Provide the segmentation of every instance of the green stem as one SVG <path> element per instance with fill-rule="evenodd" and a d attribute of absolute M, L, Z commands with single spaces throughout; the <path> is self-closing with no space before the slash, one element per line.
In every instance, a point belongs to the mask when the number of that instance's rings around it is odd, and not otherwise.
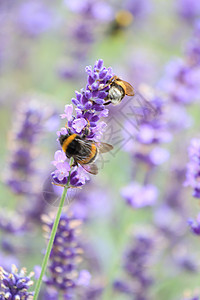
<path fill-rule="evenodd" d="M 60 203 L 54 223 L 51 233 L 46 252 L 43 261 L 40 276 L 37 282 L 36 286 L 33 300 L 37 300 L 39 295 L 40 289 L 42 283 L 42 279 L 45 273 L 48 261 L 51 251 L 55 237 L 57 230 L 61 214 L 64 203 L 66 197 L 67 191 L 67 187 L 64 187 L 63 193 L 61 198 Z"/>

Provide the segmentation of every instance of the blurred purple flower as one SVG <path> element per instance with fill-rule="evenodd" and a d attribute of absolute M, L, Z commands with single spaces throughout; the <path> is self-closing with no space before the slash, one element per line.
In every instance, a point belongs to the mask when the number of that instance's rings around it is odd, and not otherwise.
<path fill-rule="evenodd" d="M 144 124 L 140 126 L 140 131 L 137 135 L 136 137 L 137 141 L 143 144 L 162 143 L 166 143 L 170 141 L 171 141 L 171 135 L 165 128 L 161 128 L 161 126 L 157 124 Z"/>
<path fill-rule="evenodd" d="M 16 213 L 10 212 L 3 210 L 1 210 L 0 213 L 0 230 L 8 234 L 16 234 L 20 235 L 24 233 L 27 229 L 28 228 L 27 225 L 25 218 L 23 216 Z"/>
<path fill-rule="evenodd" d="M 76 201 L 74 201 L 72 206 L 71 209 L 73 213 L 76 217 L 81 219 L 85 221 L 86 220 L 95 220 L 99 218 L 104 218 L 107 216 L 109 216 L 112 210 L 112 204 L 110 200 L 109 202 L 109 194 L 107 189 L 105 189 L 105 186 L 98 185 L 91 181 L 88 183 L 88 187 L 87 190 L 81 190 L 83 189 L 78 190 L 75 196 Z"/>
<path fill-rule="evenodd" d="M 141 0 L 126 0 L 125 3 L 125 8 L 133 14 L 134 18 L 140 18 L 145 16 L 149 13 L 150 13 L 152 9 L 152 5 L 151 1 Z"/>
<path fill-rule="evenodd" d="M 199 84 L 200 76 L 200 29 L 199 20 L 194 27 L 194 33 L 187 46 L 184 59 L 178 59 L 171 61 L 168 65 L 166 69 L 166 73 L 158 85 L 168 94 L 170 100 L 175 103 L 180 104 L 187 105 L 193 103 L 198 100 L 198 96 L 200 92 Z"/>
<path fill-rule="evenodd" d="M 37 36 L 45 32 L 51 28 L 53 24 L 53 15 L 48 6 L 45 6 L 45 4 L 38 1 L 27 1 L 24 3 L 22 3 L 18 13 L 17 20 L 22 30 L 23 31 L 27 34 L 33 37 Z"/>
<path fill-rule="evenodd" d="M 0 300 L 11 299 L 21 299 L 28 300 L 33 293 L 28 291 L 31 286 L 33 285 L 33 281 L 30 279 L 33 275 L 33 273 L 30 273 L 27 277 L 26 272 L 26 270 L 22 268 L 19 274 L 17 269 L 13 264 L 12 268 L 11 273 L 6 272 L 1 266 L 0 269 L 0 288 L 1 286 Z"/>
<path fill-rule="evenodd" d="M 113 288 L 116 292 L 117 291 L 121 293 L 129 294 L 133 294 L 133 289 L 131 285 L 124 280 L 125 281 L 121 280 L 118 279 L 114 281 L 113 284 Z"/>
<path fill-rule="evenodd" d="M 199 1 L 193 0 L 178 0 L 176 4 L 177 8 L 177 12 L 180 16 L 181 17 L 187 21 L 193 21 L 197 18 L 200 17 L 200 5 Z"/>
<path fill-rule="evenodd" d="M 132 182 L 126 187 L 122 188 L 121 193 L 122 197 L 126 200 L 127 204 L 128 204 L 134 208 L 141 208 L 147 206 L 153 206 L 155 203 L 157 199 L 158 195 L 158 191 L 156 187 L 150 184 L 142 186 L 138 183 L 136 182 Z"/>
<path fill-rule="evenodd" d="M 89 286 L 91 278 L 91 274 L 86 270 L 81 270 L 79 274 L 79 275 L 78 279 L 77 284 L 81 286 Z"/>
<path fill-rule="evenodd" d="M 137 234 L 129 244 L 128 248 L 124 255 L 123 263 L 123 267 L 125 272 L 128 277 L 124 280 L 119 279 L 114 282 L 113 288 L 117 291 L 127 294 L 134 295 L 134 299 L 140 300 L 141 299 L 148 299 L 148 290 L 153 283 L 153 278 L 148 274 L 146 266 L 148 265 L 151 260 L 151 255 L 154 247 L 154 243 L 153 238 L 147 235 L 141 234 Z"/>
<path fill-rule="evenodd" d="M 86 17 L 89 18 L 96 20 L 103 21 L 109 21 L 113 19 L 113 10 L 111 5 L 110 5 L 105 1 L 97 1 L 87 0 L 83 2 L 84 1 L 78 0 L 71 1 L 69 0 L 65 0 L 65 2 L 67 6 L 72 12 L 80 14 L 86 18 Z"/>
<path fill-rule="evenodd" d="M 149 154 L 149 158 L 152 164 L 156 166 L 159 165 L 160 165 L 167 161 L 170 155 L 169 153 L 166 149 L 159 147 L 154 147 L 154 149 L 152 149 L 152 150 Z"/>
<path fill-rule="evenodd" d="M 94 284 L 96 285 L 92 284 L 90 285 L 84 289 L 82 291 L 81 296 L 81 300 L 99 300 L 103 297 L 102 296 L 104 290 L 102 286 L 100 285 Z"/>
<path fill-rule="evenodd" d="M 11 270 L 12 265 L 19 266 L 19 262 L 17 258 L 11 255 L 8 255 L 0 252 L 0 267 L 2 267 L 5 271 L 9 272 L 9 270 Z"/>
<path fill-rule="evenodd" d="M 59 292 L 55 290 L 55 289 L 51 287 L 47 287 L 44 291 L 44 293 L 42 297 L 42 300 L 58 300 L 59 298 Z"/>
<path fill-rule="evenodd" d="M 7 185 L 11 188 L 14 193 L 19 194 L 29 194 L 33 193 L 33 185 L 32 178 L 36 175 L 37 171 L 35 164 L 35 151 L 37 148 L 38 143 L 43 133 L 46 132 L 46 122 L 49 122 L 52 117 L 54 125 L 58 125 L 54 121 L 55 115 L 55 111 L 50 107 L 39 103 L 40 96 L 37 100 L 33 98 L 28 98 L 22 102 L 21 106 L 17 109 L 17 118 L 15 118 L 15 125 L 13 130 L 12 139 L 9 144 L 11 145 L 9 157 L 10 162 L 9 167 L 7 171 L 5 171 L 5 181 Z M 51 129 L 55 129 L 54 127 Z"/>
<path fill-rule="evenodd" d="M 200 63 L 200 22 L 199 20 L 195 22 L 194 27 L 194 33 L 186 48 L 186 55 L 188 62 L 194 69 L 194 70 L 198 72 L 199 71 Z"/>
<path fill-rule="evenodd" d="M 186 232 L 187 227 L 185 223 L 185 217 L 183 220 L 183 216 L 177 214 L 174 208 L 171 208 L 167 205 L 165 204 L 155 210 L 154 215 L 154 222 L 157 228 L 161 233 L 169 242 L 171 246 L 176 245 L 178 241 L 180 241 L 185 234 Z M 174 200 L 173 196 L 171 200 Z M 178 210 L 181 207 L 177 207 Z"/>
<path fill-rule="evenodd" d="M 184 184 L 185 186 L 189 186 L 193 188 L 193 196 L 197 198 L 200 198 L 200 139 L 195 139 L 195 138 L 191 140 L 190 145 L 188 149 L 189 163 L 188 161 L 186 175 L 186 180 Z"/>
<path fill-rule="evenodd" d="M 200 213 L 197 217 L 197 219 L 195 221 L 191 219 L 187 221 L 189 222 L 188 223 L 192 232 L 197 235 L 200 235 Z"/>
<path fill-rule="evenodd" d="M 192 273 L 198 273 L 198 267 L 196 261 L 196 259 L 191 257 L 192 256 L 182 256 L 181 257 L 180 252 L 175 260 L 175 262 L 181 269 L 181 271 L 186 271 Z"/>

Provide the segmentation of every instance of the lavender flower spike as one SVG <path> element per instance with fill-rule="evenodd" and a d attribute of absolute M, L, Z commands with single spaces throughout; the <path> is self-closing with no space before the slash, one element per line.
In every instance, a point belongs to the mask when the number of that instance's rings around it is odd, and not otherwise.
<path fill-rule="evenodd" d="M 126 276 L 126 277 L 115 280 L 113 284 L 113 288 L 117 291 L 124 294 L 134 295 L 134 299 L 138 300 L 143 299 L 149 299 L 148 297 L 149 289 L 153 283 L 153 278 L 148 272 L 146 267 L 150 262 L 154 247 L 154 242 L 153 237 L 142 233 L 136 235 L 133 240 L 130 244 L 124 256 L 123 266 Z"/>
<path fill-rule="evenodd" d="M 52 288 L 58 292 L 60 292 L 67 297 L 70 295 L 75 293 L 75 289 L 77 286 L 84 285 L 86 281 L 90 280 L 90 274 L 85 270 L 79 273 L 78 270 L 78 265 L 81 260 L 81 256 L 83 251 L 80 246 L 77 237 L 81 221 L 75 217 L 67 215 L 66 213 L 62 213 L 61 216 L 54 242 L 51 252 L 50 257 L 48 271 L 49 269 L 49 274 L 45 280 L 47 287 Z M 51 217 L 44 215 L 43 218 L 44 225 L 44 229 L 47 234 L 51 231 L 53 225 L 53 221 Z"/>
<path fill-rule="evenodd" d="M 25 300 L 29 300 L 33 299 L 33 293 L 28 291 L 31 286 L 33 285 L 33 281 L 30 279 L 34 274 L 33 272 L 26 276 L 26 271 L 24 268 L 18 273 L 17 267 L 13 265 L 12 268 L 11 273 L 6 272 L 1 266 L 0 269 L 0 300 L 11 299 L 19 300 L 21 299 Z"/>
<path fill-rule="evenodd" d="M 71 99 L 72 104 L 65 106 L 64 114 L 61 114 L 61 118 L 66 120 L 66 128 L 61 128 L 61 130 L 57 132 L 59 138 L 66 135 L 70 132 L 72 134 L 85 135 L 86 128 L 87 126 L 87 132 L 86 139 L 98 142 L 106 126 L 106 122 L 98 121 L 103 117 L 108 117 L 108 109 L 105 108 L 104 103 L 108 93 L 108 88 L 107 83 L 114 75 L 111 68 L 105 68 L 103 65 L 103 60 L 98 60 L 93 67 L 90 66 L 86 67 L 86 73 L 88 74 L 86 87 L 79 92 L 75 91 L 76 97 Z M 55 153 L 55 160 L 53 163 L 57 169 L 52 174 L 53 183 L 64 185 L 68 183 L 73 186 L 83 186 L 88 178 L 87 172 L 84 172 L 81 166 L 76 167 L 70 166 L 66 160 L 67 159 L 65 154 L 61 149 Z"/>

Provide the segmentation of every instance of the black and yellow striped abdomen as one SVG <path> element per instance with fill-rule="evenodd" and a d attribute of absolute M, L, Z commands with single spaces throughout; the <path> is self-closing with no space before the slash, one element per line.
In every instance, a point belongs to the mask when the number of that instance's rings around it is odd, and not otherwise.
<path fill-rule="evenodd" d="M 82 164 L 88 164 L 94 161 L 97 155 L 97 148 L 94 142 L 90 140 L 87 140 L 83 138 L 77 134 L 70 134 L 66 135 L 61 135 L 59 139 L 61 145 L 63 150 L 68 158 L 73 157 L 76 162 Z"/>

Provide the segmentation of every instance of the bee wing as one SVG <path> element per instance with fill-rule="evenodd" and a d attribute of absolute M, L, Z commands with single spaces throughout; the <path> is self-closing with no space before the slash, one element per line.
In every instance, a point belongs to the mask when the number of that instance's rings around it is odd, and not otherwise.
<path fill-rule="evenodd" d="M 81 164 L 81 165 L 85 170 L 86 171 L 94 175 L 97 175 L 98 173 L 98 168 L 96 164 L 94 163 L 92 164 Z"/>
<path fill-rule="evenodd" d="M 95 143 L 100 153 L 105 153 L 111 151 L 113 148 L 113 146 L 109 144 L 101 142 L 96 142 L 98 143 Z"/>
<path fill-rule="evenodd" d="M 139 125 L 144 122 L 149 122 L 156 118 L 158 114 L 158 110 L 148 101 L 139 93 L 137 92 L 133 98 L 134 104 L 134 106 L 131 106 L 131 109 L 134 115 L 138 125 Z"/>
<path fill-rule="evenodd" d="M 129 82 L 123 81 L 124 84 L 126 88 L 125 91 L 127 96 L 134 96 L 135 95 L 134 90 L 134 88 L 130 85 L 132 84 L 127 83 Z"/>
<path fill-rule="evenodd" d="M 131 84 L 123 80 L 118 77 L 114 80 L 116 80 L 116 83 L 121 81 L 123 84 L 125 88 L 125 92 L 127 96 L 133 96 L 135 95 L 134 90 L 134 89 Z"/>

